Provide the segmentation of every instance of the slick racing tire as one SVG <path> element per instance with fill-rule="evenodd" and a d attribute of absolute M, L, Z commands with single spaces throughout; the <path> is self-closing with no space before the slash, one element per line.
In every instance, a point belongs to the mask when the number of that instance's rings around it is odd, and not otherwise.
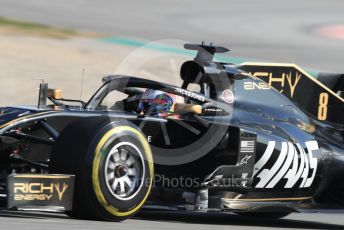
<path fill-rule="evenodd" d="M 75 175 L 75 179 L 73 209 L 66 214 L 76 218 L 114 221 L 121 221 L 129 218 L 139 211 L 145 202 L 150 192 L 154 175 L 154 170 L 151 150 L 145 137 L 139 129 L 131 123 L 126 121 L 118 121 L 110 122 L 108 118 L 103 117 L 97 118 L 85 118 L 72 123 L 63 130 L 56 142 L 51 159 L 51 173 L 66 174 L 70 174 Z"/>

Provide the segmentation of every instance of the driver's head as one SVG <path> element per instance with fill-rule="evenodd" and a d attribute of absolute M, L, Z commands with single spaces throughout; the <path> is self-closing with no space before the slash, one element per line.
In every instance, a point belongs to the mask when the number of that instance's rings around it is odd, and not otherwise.
<path fill-rule="evenodd" d="M 147 89 L 143 95 L 140 101 L 139 106 L 139 110 L 150 115 L 162 116 L 166 116 L 173 113 L 174 111 L 174 105 L 177 103 L 184 103 L 184 98 L 178 95 L 176 95 L 157 90 Z"/>

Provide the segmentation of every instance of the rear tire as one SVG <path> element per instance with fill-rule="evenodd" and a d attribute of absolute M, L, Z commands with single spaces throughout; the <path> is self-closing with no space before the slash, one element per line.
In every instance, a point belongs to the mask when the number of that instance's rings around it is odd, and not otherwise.
<path fill-rule="evenodd" d="M 120 221 L 127 219 L 136 214 L 145 202 L 150 192 L 154 175 L 154 171 L 152 155 L 148 142 L 142 133 L 132 123 L 125 121 L 120 121 L 110 122 L 108 117 L 99 117 L 95 118 L 86 118 L 72 123 L 63 130 L 55 144 L 52 155 L 50 169 L 51 173 L 66 174 L 71 174 L 75 175 L 73 210 L 66 213 L 70 216 L 85 219 Z"/>

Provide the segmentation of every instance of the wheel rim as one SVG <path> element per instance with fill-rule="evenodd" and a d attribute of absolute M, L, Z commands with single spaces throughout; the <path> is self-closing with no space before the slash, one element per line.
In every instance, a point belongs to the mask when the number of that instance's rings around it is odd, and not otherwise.
<path fill-rule="evenodd" d="M 106 159 L 105 164 L 105 179 L 107 187 L 110 192 L 116 199 L 123 200 L 129 200 L 136 196 L 143 184 L 144 180 L 145 173 L 144 160 L 143 156 L 141 152 L 134 144 L 127 142 L 122 142 L 112 147 Z"/>

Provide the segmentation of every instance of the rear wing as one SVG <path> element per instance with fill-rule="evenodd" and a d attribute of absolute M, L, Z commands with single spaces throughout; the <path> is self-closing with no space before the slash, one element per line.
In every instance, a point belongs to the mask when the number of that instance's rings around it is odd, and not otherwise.
<path fill-rule="evenodd" d="M 344 125 L 344 99 L 330 88 L 315 78 L 311 76 L 304 70 L 295 64 L 273 63 L 263 63 L 247 62 L 239 65 L 237 68 L 249 73 L 253 76 L 267 82 L 272 87 L 279 91 L 286 96 L 316 119 L 322 121 Z"/>

